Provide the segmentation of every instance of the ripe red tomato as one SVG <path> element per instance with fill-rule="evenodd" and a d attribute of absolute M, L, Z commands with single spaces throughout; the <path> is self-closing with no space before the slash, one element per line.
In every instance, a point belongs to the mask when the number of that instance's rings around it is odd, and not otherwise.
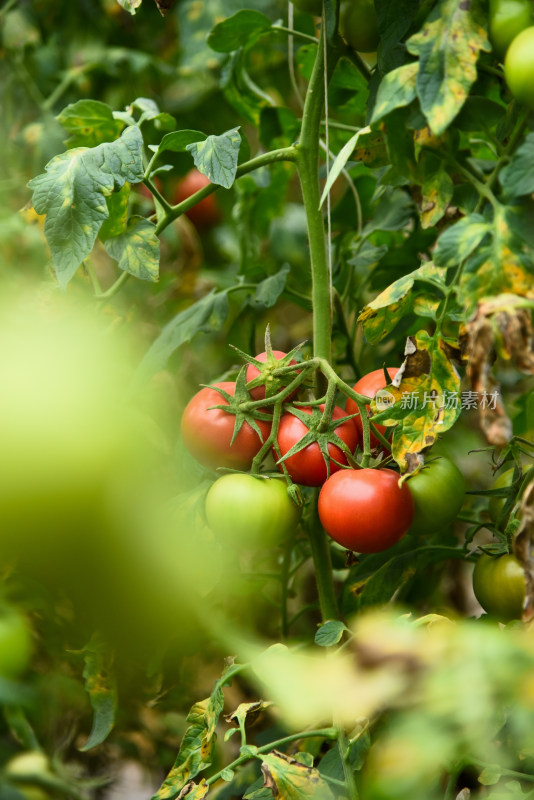
<path fill-rule="evenodd" d="M 199 230 L 204 230 L 209 228 L 216 224 L 220 219 L 221 215 L 219 206 L 216 197 L 212 194 L 202 200 L 185 213 Z M 206 186 L 211 185 L 210 180 L 202 173 L 196 169 L 191 169 L 178 184 L 174 198 L 174 203 L 179 203 L 186 199 Z"/>
<path fill-rule="evenodd" d="M 362 377 L 353 387 L 354 391 L 367 397 L 374 398 L 378 391 L 386 387 L 386 383 L 383 369 L 378 369 Z M 353 400 L 349 398 L 346 404 L 346 415 L 358 413 L 358 406 Z M 358 431 L 360 439 L 363 443 L 363 428 L 360 416 L 356 416 L 354 422 Z M 381 445 L 371 431 L 370 438 L 370 444 L 371 448 L 375 448 Z M 387 373 L 392 380 L 398 372 L 398 368 L 387 368 Z M 385 426 L 377 425 L 379 432 L 386 436 L 387 429 Z M 365 407 L 369 412 L 369 406 Z"/>
<path fill-rule="evenodd" d="M 399 475 L 390 469 L 346 469 L 335 473 L 326 481 L 319 494 L 318 509 L 322 525 L 331 538 L 348 549 L 361 553 L 375 553 L 383 551 L 397 543 L 408 530 L 412 521 L 414 509 L 411 493 L 405 484 L 399 487 Z"/>
<path fill-rule="evenodd" d="M 214 469 L 218 467 L 227 467 L 235 469 L 248 469 L 253 459 L 270 433 L 270 423 L 262 420 L 256 421 L 262 434 L 262 440 L 248 423 L 244 422 L 232 445 L 230 446 L 235 424 L 235 416 L 220 409 L 209 407 L 228 404 L 224 397 L 214 389 L 206 387 L 193 396 L 185 408 L 181 422 L 181 432 L 184 443 L 191 454 L 201 463 Z M 235 382 L 222 382 L 213 384 L 233 396 L 235 392 Z"/>
<path fill-rule="evenodd" d="M 376 51 L 379 41 L 378 22 L 375 8 L 374 0 L 342 0 L 340 7 L 339 24 L 339 32 L 354 50 L 367 53 Z"/>
<path fill-rule="evenodd" d="M 327 478 L 327 469 L 324 457 L 317 442 L 313 442 L 287 459 L 284 463 L 293 481 L 306 486 L 321 486 Z M 308 427 L 292 413 L 287 412 L 282 415 L 279 426 L 277 440 L 282 457 L 288 453 L 290 449 L 308 433 Z M 336 434 L 353 452 L 359 442 L 358 433 L 352 420 L 347 420 L 334 429 Z M 329 457 L 342 464 L 347 464 L 346 456 L 336 444 L 328 443 Z M 347 415 L 340 407 L 333 407 L 332 420 L 340 419 Z M 341 468 L 330 459 L 330 475 Z M 312 407 L 301 407 L 300 411 L 311 415 Z M 320 410 L 324 411 L 324 405 L 320 405 Z"/>
<path fill-rule="evenodd" d="M 479 557 L 476 563 L 473 574 L 473 588 L 476 598 L 487 613 L 495 617 L 502 622 L 506 622 L 516 619 L 521 619 L 525 597 L 526 587 L 524 570 L 514 555 L 508 554 L 496 557 L 484 554 Z"/>
<path fill-rule="evenodd" d="M 251 389 L 249 393 L 254 400 L 264 399 L 266 396 L 266 387 L 267 389 L 267 396 L 272 396 L 293 380 L 295 374 L 286 376 L 282 379 L 275 379 L 271 372 L 279 366 L 276 362 L 263 373 L 266 378 L 266 385 L 259 386 Z M 251 381 L 260 374 L 260 370 L 252 364 L 249 364 L 246 373 L 246 379 L 247 383 Z M 287 355 L 284 351 L 273 350 L 272 354 L 278 362 Z M 267 352 L 262 352 L 254 357 L 259 361 L 265 363 L 267 359 Z M 289 364 L 294 365 L 298 363 L 292 358 Z M 287 399 L 291 399 L 297 392 L 293 392 Z"/>
<path fill-rule="evenodd" d="M 208 524 L 217 537 L 225 543 L 241 547 L 263 545 L 268 546 L 281 541 L 296 527 L 301 511 L 289 496 L 284 479 L 258 477 L 248 474 L 229 473 L 218 479 L 209 490 L 206 499 L 205 507 Z"/>
<path fill-rule="evenodd" d="M 419 534 L 428 534 L 441 529 L 449 525 L 453 522 L 461 508 L 465 495 L 465 482 L 462 474 L 456 465 L 444 456 L 430 462 L 418 473 L 406 481 L 414 501 L 414 516 L 410 531 Z"/>

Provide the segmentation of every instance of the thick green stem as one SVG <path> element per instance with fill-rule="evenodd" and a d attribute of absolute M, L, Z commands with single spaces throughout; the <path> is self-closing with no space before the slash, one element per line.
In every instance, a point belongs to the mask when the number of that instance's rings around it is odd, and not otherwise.
<path fill-rule="evenodd" d="M 338 618 L 338 611 L 333 579 L 332 563 L 328 541 L 319 519 L 317 509 L 318 489 L 314 493 L 313 511 L 308 533 L 312 556 L 314 563 L 320 610 L 323 622 Z"/>

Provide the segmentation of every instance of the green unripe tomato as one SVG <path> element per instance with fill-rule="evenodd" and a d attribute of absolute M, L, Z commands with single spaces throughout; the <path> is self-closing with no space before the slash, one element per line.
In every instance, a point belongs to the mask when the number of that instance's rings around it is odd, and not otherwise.
<path fill-rule="evenodd" d="M 373 0 L 342 0 L 340 7 L 339 24 L 339 31 L 342 36 L 354 50 L 364 53 L 370 53 L 376 51 L 379 40 L 378 23 Z"/>
<path fill-rule="evenodd" d="M 7 607 L 0 607 L 0 678 L 15 679 L 25 670 L 28 665 L 31 653 L 31 635 L 25 617 L 13 608 Z"/>
<path fill-rule="evenodd" d="M 503 508 L 508 499 L 501 497 L 491 497 L 489 501 L 488 509 L 490 517 L 494 524 L 497 524 Z M 499 474 L 493 483 L 491 489 L 500 489 L 509 487 L 512 485 L 514 472 L 514 467 Z"/>
<path fill-rule="evenodd" d="M 5 770 L 5 774 L 13 783 L 26 800 L 51 800 L 52 796 L 45 789 L 38 785 L 25 782 L 34 779 L 47 779 L 54 778 L 49 761 L 46 755 L 40 751 L 27 751 L 14 756 L 7 764 Z"/>
<path fill-rule="evenodd" d="M 322 0 L 291 0 L 294 6 L 300 11 L 304 13 L 308 13 L 317 16 L 322 16 L 322 9 L 323 5 Z"/>
<path fill-rule="evenodd" d="M 508 87 L 515 98 L 529 108 L 534 108 L 534 26 L 530 26 L 517 35 L 513 40 L 506 53 L 505 62 L 505 76 Z"/>
<path fill-rule="evenodd" d="M 230 473 L 223 476 L 213 484 L 207 494 L 205 507 L 208 524 L 217 538 L 227 544 L 242 547 L 268 546 L 281 541 L 295 528 L 301 512 L 288 495 L 285 480 L 276 478 L 264 478 L 238 473 Z"/>
<path fill-rule="evenodd" d="M 499 57 L 503 58 L 510 44 L 517 35 L 531 24 L 532 18 L 532 5 L 531 0 L 490 0 L 490 38 L 495 52 Z"/>
<path fill-rule="evenodd" d="M 445 457 L 441 457 L 428 463 L 422 470 L 407 481 L 407 485 L 412 495 L 414 503 L 414 515 L 410 531 L 417 534 L 428 534 L 450 525 L 456 517 L 463 503 L 466 488 L 463 475 L 455 464 Z"/>
<path fill-rule="evenodd" d="M 511 554 L 494 557 L 487 554 L 482 554 L 476 563 L 473 574 L 473 590 L 478 601 L 487 613 L 495 617 L 502 622 L 506 622 L 516 619 L 521 619 L 526 592 L 524 571 L 517 559 Z"/>

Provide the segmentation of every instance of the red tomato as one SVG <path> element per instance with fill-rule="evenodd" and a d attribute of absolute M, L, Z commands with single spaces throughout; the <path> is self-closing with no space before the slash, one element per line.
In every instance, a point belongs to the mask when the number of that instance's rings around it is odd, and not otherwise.
<path fill-rule="evenodd" d="M 327 469 L 324 457 L 317 442 L 313 442 L 284 461 L 290 476 L 294 482 L 307 486 L 321 486 L 327 478 Z M 279 426 L 277 439 L 282 457 L 308 433 L 308 427 L 292 413 L 287 412 L 282 415 Z M 336 435 L 345 442 L 351 451 L 355 449 L 359 440 L 358 434 L 352 420 L 348 420 L 335 428 Z M 346 465 L 347 461 L 345 454 L 336 444 L 328 443 L 328 451 L 331 459 Z M 333 420 L 339 419 L 347 415 L 340 407 L 334 407 L 332 416 Z M 341 468 L 330 459 L 330 475 Z M 302 407 L 300 411 L 311 415 L 312 407 Z M 320 410 L 324 411 L 324 405 L 320 405 Z"/>
<path fill-rule="evenodd" d="M 384 369 L 378 369 L 362 377 L 353 387 L 354 391 L 368 397 L 373 398 L 379 390 L 385 388 L 387 384 L 384 377 Z M 349 398 L 346 404 L 346 415 L 358 413 L 358 406 L 353 400 Z M 354 420 L 361 441 L 363 442 L 363 428 L 360 416 L 356 416 Z M 371 448 L 375 448 L 381 445 L 371 431 L 370 438 L 370 444 Z M 398 371 L 398 368 L 387 368 L 387 373 L 392 380 Z M 377 425 L 379 432 L 385 435 L 387 429 L 385 426 Z M 365 407 L 369 412 L 369 406 Z"/>
<path fill-rule="evenodd" d="M 268 394 L 271 396 L 281 390 L 284 386 L 291 382 L 296 374 L 286 376 L 281 379 L 276 379 L 269 373 L 279 365 L 275 363 L 270 370 L 264 372 L 267 382 L 265 386 L 259 386 L 250 390 L 251 397 L 255 400 L 265 399 L 266 393 L 266 386 L 269 390 Z M 252 364 L 249 364 L 246 373 L 246 379 L 247 383 L 251 381 L 260 374 L 260 370 Z M 278 362 L 287 355 L 284 351 L 273 350 L 272 354 Z M 265 363 L 267 358 L 267 352 L 262 352 L 254 357 L 259 361 Z M 298 364 L 293 358 L 289 363 L 292 365 Z M 296 394 L 295 390 L 287 399 L 291 399 Z"/>
<path fill-rule="evenodd" d="M 248 423 L 244 422 L 232 445 L 230 446 L 235 424 L 235 416 L 220 409 L 209 407 L 228 404 L 224 397 L 214 389 L 206 387 L 193 396 L 185 408 L 181 422 L 181 432 L 184 443 L 191 454 L 201 463 L 214 469 L 218 467 L 227 467 L 240 470 L 249 468 L 254 457 L 260 449 L 262 444 L 269 435 L 271 426 L 269 422 L 261 420 L 256 421 L 262 434 L 262 440 Z M 213 384 L 233 396 L 235 392 L 235 382 L 222 382 Z"/>
<path fill-rule="evenodd" d="M 390 469 L 345 469 L 334 474 L 326 481 L 319 494 L 318 511 L 322 525 L 331 538 L 348 549 L 361 553 L 375 553 L 383 551 L 397 543 L 408 530 L 412 521 L 414 510 L 413 499 L 406 484 L 399 488 L 399 475 Z"/>
<path fill-rule="evenodd" d="M 220 210 L 215 195 L 212 194 L 202 200 L 185 213 L 199 230 L 210 228 L 220 220 Z M 177 187 L 174 200 L 178 204 L 206 186 L 211 185 L 210 180 L 202 173 L 196 169 L 191 169 L 180 182 Z"/>

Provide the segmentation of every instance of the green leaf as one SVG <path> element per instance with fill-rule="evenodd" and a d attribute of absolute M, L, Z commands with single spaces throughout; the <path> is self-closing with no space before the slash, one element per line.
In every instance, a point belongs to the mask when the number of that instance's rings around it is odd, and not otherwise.
<path fill-rule="evenodd" d="M 81 147 L 94 147 L 105 142 L 111 142 L 117 139 L 124 127 L 124 123 L 120 120 L 114 118 L 112 109 L 104 103 L 94 100 L 81 100 L 64 108 L 56 118 L 59 123 L 72 135 L 66 140 L 65 144 L 68 148 Z"/>
<path fill-rule="evenodd" d="M 284 290 L 286 283 L 287 277 L 290 271 L 290 267 L 286 264 L 274 275 L 267 278 L 258 284 L 254 297 L 249 301 L 252 306 L 259 308 L 272 308 Z"/>
<path fill-rule="evenodd" d="M 33 206 L 38 214 L 46 214 L 44 230 L 50 249 L 59 284 L 64 289 L 83 260 L 90 254 L 101 226 L 109 215 L 105 199 L 123 186 L 126 181 L 138 184 L 143 178 L 142 147 L 142 138 L 138 127 L 128 127 L 119 139 L 111 143 L 103 143 L 94 148 L 75 148 L 53 158 L 45 167 L 45 172 L 31 180 L 28 185 L 33 191 Z"/>
<path fill-rule="evenodd" d="M 464 218 L 444 231 L 438 238 L 434 255 L 434 261 L 438 266 L 447 267 L 456 267 L 468 257 L 480 244 L 484 238 L 491 230 L 490 224 L 486 222 L 480 214 L 472 214 Z"/>
<path fill-rule="evenodd" d="M 358 317 L 358 321 L 363 325 L 366 338 L 371 344 L 376 344 L 387 336 L 404 316 L 412 311 L 414 298 L 412 290 L 415 280 L 430 281 L 444 286 L 445 270 L 437 268 L 430 262 L 426 262 L 422 266 L 394 282 L 372 301 L 366 305 Z"/>
<path fill-rule="evenodd" d="M 302 800 L 306 798 L 310 800 L 333 800 L 333 795 L 328 785 L 323 779 L 317 769 L 302 764 L 296 759 L 274 751 L 273 753 L 262 755 L 262 770 L 265 780 L 265 785 L 273 790 L 273 794 L 285 800 Z"/>
<path fill-rule="evenodd" d="M 514 154 L 509 164 L 502 169 L 499 175 L 500 180 L 503 190 L 508 197 L 517 197 L 534 192 L 534 133 L 530 132 L 526 137 L 525 140 Z"/>
<path fill-rule="evenodd" d="M 122 8 L 134 16 L 139 7 L 141 6 L 142 0 L 116 0 Z"/>
<path fill-rule="evenodd" d="M 502 768 L 498 765 L 493 765 L 487 767 L 483 769 L 478 778 L 479 783 L 485 786 L 489 786 L 497 784 L 500 780 L 503 773 Z"/>
<path fill-rule="evenodd" d="M 478 0 L 467 2 L 460 0 L 441 0 L 433 9 L 421 30 L 409 38 L 406 45 L 409 52 L 419 57 L 419 67 L 416 84 L 417 95 L 430 127 L 435 134 L 443 133 L 462 107 L 477 76 L 476 64 L 480 50 L 490 51 L 490 46 L 485 30 L 485 20 Z"/>
<path fill-rule="evenodd" d="M 155 232 L 157 226 L 142 217 L 134 216 L 129 219 L 124 233 L 106 240 L 105 248 L 109 255 L 117 261 L 120 269 L 142 280 L 156 282 L 159 277 L 159 239 Z"/>
<path fill-rule="evenodd" d="M 415 212 L 413 202 L 408 194 L 400 189 L 384 192 L 375 210 L 373 217 L 366 225 L 363 232 L 366 236 L 375 231 L 397 231 L 403 228 L 409 223 Z"/>
<path fill-rule="evenodd" d="M 366 127 L 357 132 L 343 147 L 336 157 L 332 165 L 326 182 L 323 191 L 320 201 L 320 207 L 322 206 L 330 191 L 334 183 L 342 172 L 353 153 L 357 144 L 360 135 L 371 133 L 370 128 Z"/>
<path fill-rule="evenodd" d="M 315 635 L 315 644 L 324 647 L 329 647 L 338 643 L 347 629 L 343 622 L 336 620 L 329 620 L 323 624 L 320 625 Z"/>
<path fill-rule="evenodd" d="M 101 744 L 108 736 L 114 726 L 117 703 L 117 692 L 112 663 L 112 657 L 105 646 L 94 636 L 84 650 L 85 665 L 83 675 L 85 682 L 85 688 L 89 695 L 94 714 L 92 730 L 87 741 L 78 750 L 85 752 Z"/>
<path fill-rule="evenodd" d="M 130 195 L 130 184 L 126 182 L 120 191 L 116 192 L 109 197 L 105 197 L 109 215 L 107 219 L 103 222 L 98 235 L 100 240 L 104 242 L 109 238 L 121 234 L 125 230 L 128 213 L 128 206 Z"/>
<path fill-rule="evenodd" d="M 260 128 L 259 132 L 260 140 L 265 147 L 278 146 L 287 146 L 294 142 L 298 135 L 300 128 L 299 120 L 291 109 L 283 107 L 270 107 L 268 106 L 261 109 L 260 118 Z"/>
<path fill-rule="evenodd" d="M 230 53 L 245 45 L 249 44 L 262 33 L 270 29 L 272 24 L 268 17 L 257 11 L 250 9 L 243 9 L 215 26 L 208 35 L 207 42 L 210 48 L 217 52 Z"/>
<path fill-rule="evenodd" d="M 176 125 L 176 121 L 173 116 L 165 112 L 161 112 L 155 101 L 149 98 L 140 97 L 133 101 L 128 110 L 132 115 L 135 109 L 142 112 L 136 124 L 140 126 L 147 121 L 153 121 L 157 128 L 173 129 Z"/>
<path fill-rule="evenodd" d="M 207 136 L 201 132 L 193 130 L 181 130 L 166 134 L 162 139 L 157 149 L 157 154 L 159 155 L 166 151 L 175 152 L 186 152 L 188 146 L 192 144 L 206 140 Z"/>
<path fill-rule="evenodd" d="M 375 123 L 381 119 L 393 110 L 397 108 L 409 105 L 416 98 L 416 82 L 419 66 L 417 62 L 406 64 L 386 74 L 380 83 L 374 108 L 371 120 L 371 124 Z"/>
<path fill-rule="evenodd" d="M 134 379 L 134 389 L 146 381 L 155 373 L 164 368 L 172 354 L 184 344 L 190 341 L 198 333 L 202 332 L 219 331 L 226 319 L 228 312 L 228 300 L 226 292 L 216 293 L 212 291 L 200 300 L 177 314 L 163 329 L 142 360 L 136 372 Z"/>
<path fill-rule="evenodd" d="M 190 144 L 185 147 L 192 154 L 196 168 L 208 177 L 210 181 L 229 189 L 234 181 L 237 168 L 239 151 L 241 143 L 241 137 L 237 128 L 228 131 L 221 135 L 209 135 L 205 141 Z"/>

